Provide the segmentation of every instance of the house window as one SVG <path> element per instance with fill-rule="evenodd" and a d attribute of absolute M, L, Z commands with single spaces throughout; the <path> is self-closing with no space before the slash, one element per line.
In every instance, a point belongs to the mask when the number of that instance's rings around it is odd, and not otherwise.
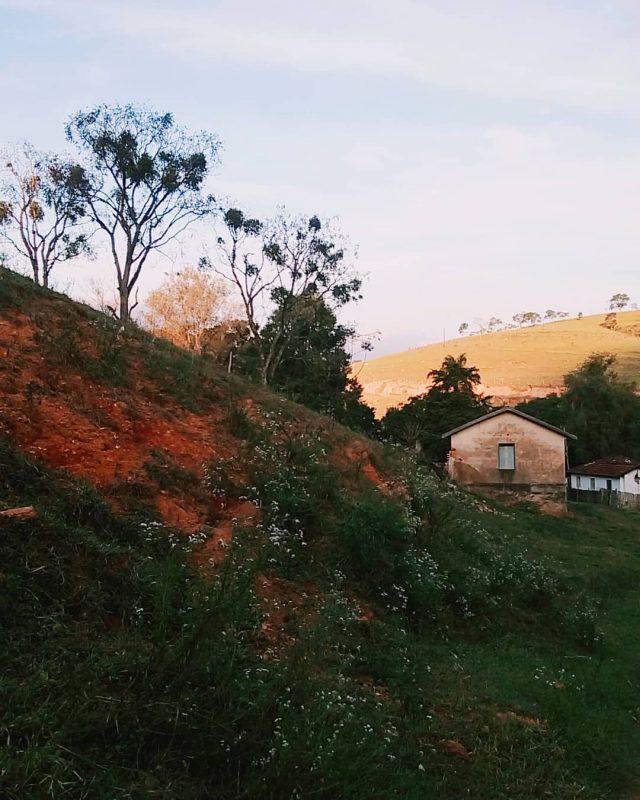
<path fill-rule="evenodd" d="M 606 481 L 606 487 L 607 491 L 611 491 L 612 489 L 612 480 L 608 479 Z"/>
<path fill-rule="evenodd" d="M 576 488 L 580 489 L 581 487 L 581 476 L 576 476 Z"/>
<path fill-rule="evenodd" d="M 515 444 L 510 443 L 498 444 L 498 468 L 501 470 L 515 470 Z"/>
<path fill-rule="evenodd" d="M 596 488 L 596 479 L 592 477 L 591 479 L 590 477 L 590 490 L 594 491 Z"/>

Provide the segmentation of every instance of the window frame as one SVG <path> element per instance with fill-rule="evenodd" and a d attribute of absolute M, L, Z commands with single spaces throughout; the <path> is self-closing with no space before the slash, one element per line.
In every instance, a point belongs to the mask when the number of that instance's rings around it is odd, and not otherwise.
<path fill-rule="evenodd" d="M 516 468 L 516 446 L 514 442 L 498 442 L 498 470 L 501 472 L 514 472 Z M 512 455 L 512 466 L 501 466 L 501 458 L 502 448 L 504 448 L 511 451 Z"/>

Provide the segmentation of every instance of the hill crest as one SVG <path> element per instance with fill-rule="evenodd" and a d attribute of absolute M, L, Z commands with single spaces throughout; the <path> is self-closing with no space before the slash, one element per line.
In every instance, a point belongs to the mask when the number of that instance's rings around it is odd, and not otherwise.
<path fill-rule="evenodd" d="M 481 392 L 494 397 L 498 403 L 512 404 L 562 391 L 564 374 L 576 368 L 591 352 L 611 352 L 617 356 L 617 370 L 622 377 L 634 380 L 640 371 L 640 310 L 617 313 L 617 328 L 611 329 L 603 326 L 606 314 L 593 315 L 577 319 L 556 321 L 529 327 L 456 338 L 364 361 L 354 362 L 353 372 L 364 388 L 364 400 L 374 407 L 378 416 L 382 416 L 388 408 L 404 403 L 410 397 L 424 392 L 427 386 L 427 373 L 440 365 L 445 356 L 466 353 L 469 362 L 479 369 L 482 379 Z"/>

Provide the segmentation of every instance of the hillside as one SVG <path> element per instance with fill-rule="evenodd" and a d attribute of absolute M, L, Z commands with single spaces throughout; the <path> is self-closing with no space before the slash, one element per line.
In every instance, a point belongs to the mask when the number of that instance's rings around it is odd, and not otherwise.
<path fill-rule="evenodd" d="M 399 449 L 383 447 L 141 332 L 0 270 L 0 707 L 0 795 L 11 800 L 57 798 L 127 799 L 376 800 L 380 798 L 471 800 L 619 800 L 636 797 L 640 781 L 639 691 L 640 554 L 637 513 L 585 506 L 563 519 L 545 517 L 528 506 L 507 508 L 470 496 L 423 470 Z M 2 511 L 33 506 L 34 513 L 11 518 Z"/>
<path fill-rule="evenodd" d="M 561 388 L 563 376 L 578 365 L 592 352 L 611 352 L 618 356 L 618 371 L 624 377 L 635 380 L 640 372 L 640 311 L 618 312 L 616 331 L 602 327 L 605 315 L 588 316 L 581 319 L 564 320 L 526 328 L 459 338 L 353 364 L 353 369 L 364 389 L 364 399 L 375 408 L 379 417 L 390 407 L 405 402 L 407 398 L 424 391 L 427 373 L 440 365 L 445 355 L 466 353 L 470 363 L 478 367 L 483 381 L 482 392 L 493 396 L 499 401 L 511 404 L 527 399 L 544 396 Z"/>

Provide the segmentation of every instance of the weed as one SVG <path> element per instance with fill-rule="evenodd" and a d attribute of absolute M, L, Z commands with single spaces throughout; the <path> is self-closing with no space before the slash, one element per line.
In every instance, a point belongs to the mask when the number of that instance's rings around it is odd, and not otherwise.
<path fill-rule="evenodd" d="M 220 372 L 206 357 L 184 351 L 168 342 L 154 337 L 144 331 L 136 330 L 136 346 L 143 366 L 149 378 L 163 387 L 164 391 L 184 407 L 193 411 L 201 410 L 203 406 L 221 400 L 221 387 Z"/>
<path fill-rule="evenodd" d="M 176 463 L 169 454 L 157 448 L 151 448 L 150 453 L 151 458 L 144 463 L 144 469 L 147 474 L 158 486 L 162 490 L 180 491 L 190 493 L 200 485 L 200 477 L 193 471 L 185 468 Z"/>
<path fill-rule="evenodd" d="M 338 532 L 338 540 L 351 573 L 361 580 L 368 582 L 371 587 L 387 589 L 392 586 L 396 578 L 396 567 L 413 538 L 414 530 L 412 521 L 407 515 L 406 510 L 400 501 L 392 501 L 382 496 L 380 492 L 373 490 L 358 501 L 350 504 Z"/>
<path fill-rule="evenodd" d="M 106 317 L 99 317 L 89 322 L 94 332 L 92 339 L 97 348 L 99 358 L 88 360 L 86 366 L 89 377 L 109 385 L 118 386 L 129 386 L 128 363 L 127 355 L 131 347 L 131 332 L 127 327 L 122 325 L 116 320 L 112 320 Z"/>
<path fill-rule="evenodd" d="M 260 441 L 262 437 L 262 433 L 259 426 L 251 419 L 245 410 L 235 405 L 231 405 L 227 417 L 227 423 L 229 431 L 238 438 L 251 443 Z"/>
<path fill-rule="evenodd" d="M 576 599 L 569 607 L 563 610 L 561 617 L 563 627 L 567 634 L 575 640 L 577 644 L 589 650 L 594 650 L 604 644 L 604 636 L 600 626 L 601 613 L 596 607 L 592 598 L 581 597 Z"/>

